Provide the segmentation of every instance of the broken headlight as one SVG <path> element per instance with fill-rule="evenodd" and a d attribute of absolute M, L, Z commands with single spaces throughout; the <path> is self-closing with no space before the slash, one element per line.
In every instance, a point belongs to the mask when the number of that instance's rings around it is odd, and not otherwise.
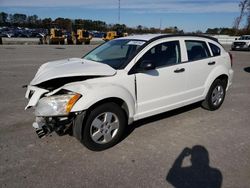
<path fill-rule="evenodd" d="M 55 95 L 47 97 L 44 97 L 40 99 L 35 109 L 35 115 L 38 116 L 64 116 L 69 114 L 74 105 L 78 100 L 81 96 L 80 94 L 76 93 L 71 93 L 67 94 L 63 94 Z"/>

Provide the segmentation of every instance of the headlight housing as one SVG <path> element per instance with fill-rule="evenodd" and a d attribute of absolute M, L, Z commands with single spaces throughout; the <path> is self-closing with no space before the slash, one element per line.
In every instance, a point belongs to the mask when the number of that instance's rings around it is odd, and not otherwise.
<path fill-rule="evenodd" d="M 80 94 L 76 93 L 68 93 L 70 94 L 65 94 L 55 95 L 47 97 L 41 98 L 38 103 L 35 109 L 35 115 L 38 116 L 64 116 L 68 115 L 74 105 L 79 99 L 81 96 Z"/>

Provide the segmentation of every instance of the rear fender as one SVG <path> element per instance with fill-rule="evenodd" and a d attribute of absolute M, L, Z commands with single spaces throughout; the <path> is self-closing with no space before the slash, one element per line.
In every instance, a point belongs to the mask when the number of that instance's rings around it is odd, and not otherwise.
<path fill-rule="evenodd" d="M 217 78 L 222 75 L 227 75 L 225 76 L 229 77 L 229 72 L 227 68 L 223 66 L 217 66 L 217 67 L 213 69 L 213 70 L 208 77 L 205 84 L 205 89 L 203 94 L 204 98 L 206 97 L 209 90 L 212 84 L 216 79 Z"/>

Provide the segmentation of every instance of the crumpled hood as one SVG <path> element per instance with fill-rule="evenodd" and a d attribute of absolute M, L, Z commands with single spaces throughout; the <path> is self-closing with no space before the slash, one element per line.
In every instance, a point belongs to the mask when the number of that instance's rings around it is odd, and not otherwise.
<path fill-rule="evenodd" d="M 30 84 L 31 85 L 36 85 L 46 81 L 58 78 L 68 77 L 85 76 L 111 76 L 116 74 L 116 70 L 111 67 L 108 65 L 88 60 L 86 60 L 79 58 L 72 58 L 68 59 L 61 60 L 55 61 L 53 61 L 46 63 L 41 66 L 33 79 Z"/>

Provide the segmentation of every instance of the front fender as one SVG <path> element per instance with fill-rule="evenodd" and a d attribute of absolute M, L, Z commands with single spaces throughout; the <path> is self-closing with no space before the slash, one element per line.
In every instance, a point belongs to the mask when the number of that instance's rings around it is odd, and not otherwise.
<path fill-rule="evenodd" d="M 129 118 L 133 117 L 135 113 L 135 100 L 131 92 L 125 88 L 119 85 L 113 84 L 108 84 L 104 83 L 100 84 L 99 83 L 97 84 L 93 84 L 89 85 L 89 84 L 66 85 L 62 88 L 68 90 L 78 93 L 80 93 L 82 96 L 76 103 L 72 109 L 71 112 L 75 112 L 82 111 L 86 110 L 96 103 L 102 100 L 109 98 L 118 98 L 124 101 L 126 104 L 128 108 Z"/>

